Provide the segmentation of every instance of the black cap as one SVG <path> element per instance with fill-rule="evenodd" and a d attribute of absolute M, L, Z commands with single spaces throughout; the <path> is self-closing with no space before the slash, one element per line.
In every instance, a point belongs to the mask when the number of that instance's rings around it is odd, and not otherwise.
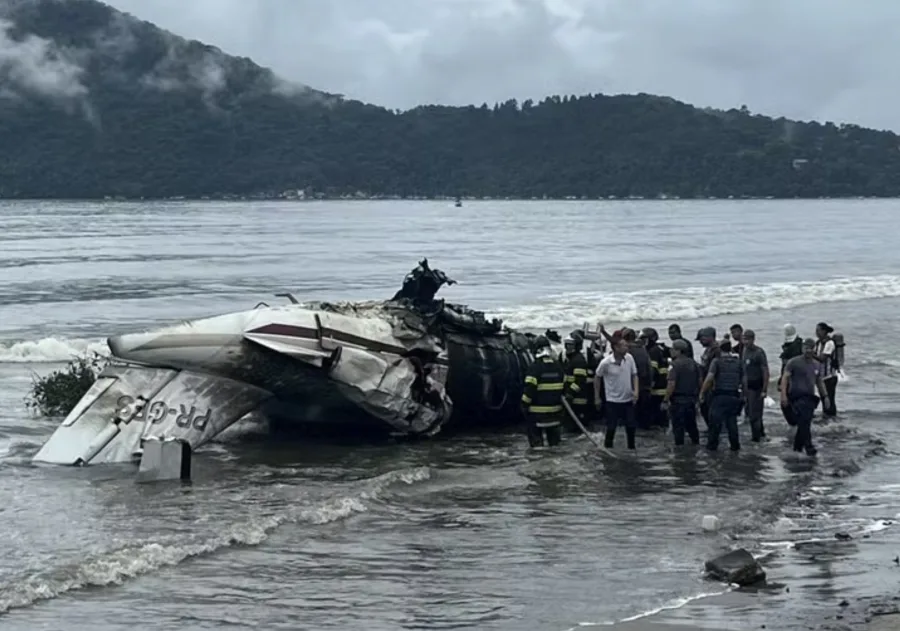
<path fill-rule="evenodd" d="M 830 334 L 834 331 L 833 327 L 824 322 L 820 322 L 817 324 L 817 328 L 819 328 L 823 329 L 826 333 Z"/>
<path fill-rule="evenodd" d="M 654 328 L 650 327 L 644 327 L 641 332 L 640 337 L 649 339 L 654 341 L 658 339 L 658 332 Z"/>
<path fill-rule="evenodd" d="M 703 338 L 709 338 L 716 339 L 716 329 L 713 327 L 703 327 L 698 331 L 696 339 L 699 340 Z"/>

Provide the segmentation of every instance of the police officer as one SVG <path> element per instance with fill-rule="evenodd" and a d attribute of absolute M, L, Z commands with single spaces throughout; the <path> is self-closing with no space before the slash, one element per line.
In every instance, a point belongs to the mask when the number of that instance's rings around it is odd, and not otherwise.
<path fill-rule="evenodd" d="M 538 336 L 532 344 L 537 358 L 529 367 L 524 382 L 524 389 L 521 401 L 524 414 L 526 418 L 528 439 L 531 447 L 556 446 L 561 442 L 561 423 L 564 412 L 562 401 L 565 391 L 565 375 L 562 365 L 553 356 L 549 340 L 544 336 Z"/>
<path fill-rule="evenodd" d="M 647 413 L 651 415 L 651 424 L 664 428 L 668 427 L 668 415 L 664 409 L 663 402 L 665 398 L 667 389 L 669 367 L 667 354 L 663 350 L 659 343 L 659 335 L 653 327 L 645 327 L 641 333 L 650 361 L 652 372 L 649 409 Z"/>
<path fill-rule="evenodd" d="M 693 445 L 699 445 L 699 433 L 697 425 L 697 406 L 701 385 L 700 366 L 689 356 L 690 346 L 686 339 L 676 339 L 672 345 L 673 361 L 667 377 L 668 382 L 665 402 L 668 406 L 671 419 L 674 442 L 676 446 L 684 445 L 686 431 Z"/>
<path fill-rule="evenodd" d="M 709 427 L 707 449 L 711 451 L 717 450 L 720 436 L 723 426 L 727 429 L 731 451 L 740 451 L 740 444 L 737 420 L 742 400 L 743 366 L 740 359 L 732 350 L 730 341 L 726 340 L 719 345 L 720 352 L 718 356 L 712 359 L 701 389 L 701 399 L 709 399 Z"/>
<path fill-rule="evenodd" d="M 720 346 L 716 341 L 717 333 L 715 327 L 703 327 L 697 333 L 696 340 L 700 342 L 701 346 L 704 350 L 700 360 L 701 375 L 704 380 L 708 373 L 711 363 L 720 353 Z M 706 398 L 702 398 L 700 404 L 700 412 L 708 429 L 710 425 L 710 416 L 709 409 L 710 399 Z"/>
<path fill-rule="evenodd" d="M 572 409 L 587 429 L 589 421 L 586 416 L 588 405 L 588 385 L 593 386 L 593 382 L 588 382 L 588 372 L 587 361 L 582 351 L 583 347 L 583 342 L 579 332 L 574 332 L 564 341 L 565 354 L 564 367 L 566 386 L 566 395 L 571 402 Z M 572 432 L 580 434 L 580 430 L 566 414 L 565 428 Z"/>

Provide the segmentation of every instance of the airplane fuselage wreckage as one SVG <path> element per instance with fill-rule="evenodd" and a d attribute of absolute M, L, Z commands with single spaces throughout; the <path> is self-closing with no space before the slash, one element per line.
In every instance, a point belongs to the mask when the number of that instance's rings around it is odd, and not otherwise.
<path fill-rule="evenodd" d="M 250 414 L 286 424 L 329 425 L 346 432 L 380 432 L 397 436 L 430 437 L 446 428 L 462 429 L 498 427 L 521 421 L 520 401 L 525 371 L 535 358 L 530 345 L 534 336 L 505 328 L 500 320 L 487 320 L 483 313 L 434 299 L 441 286 L 455 283 L 439 270 L 430 268 L 426 258 L 405 278 L 402 288 L 388 301 L 301 304 L 285 293 L 292 303 L 274 307 L 262 303 L 250 310 L 196 320 L 148 332 L 108 337 L 111 359 L 90 389 L 34 457 L 35 462 L 75 465 L 140 461 L 146 440 L 178 440 L 195 450 Z"/>

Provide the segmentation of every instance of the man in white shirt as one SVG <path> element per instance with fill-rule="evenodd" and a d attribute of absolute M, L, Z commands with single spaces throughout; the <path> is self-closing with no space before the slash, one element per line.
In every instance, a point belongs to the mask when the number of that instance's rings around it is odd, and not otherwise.
<path fill-rule="evenodd" d="M 823 399 L 823 416 L 834 417 L 837 413 L 835 400 L 836 386 L 838 381 L 835 351 L 836 347 L 831 335 L 834 329 L 825 322 L 821 322 L 816 325 L 816 337 L 815 356 L 821 364 L 821 374 L 827 395 L 827 399 Z"/>
<path fill-rule="evenodd" d="M 595 405 L 599 407 L 601 400 L 601 379 L 605 397 L 605 416 L 606 422 L 605 447 L 613 448 L 617 426 L 625 426 L 628 449 L 634 450 L 636 433 L 635 408 L 640 393 L 637 368 L 634 360 L 628 351 L 628 344 L 621 336 L 613 336 L 611 343 L 613 353 L 601 361 L 595 373 L 594 390 Z"/>

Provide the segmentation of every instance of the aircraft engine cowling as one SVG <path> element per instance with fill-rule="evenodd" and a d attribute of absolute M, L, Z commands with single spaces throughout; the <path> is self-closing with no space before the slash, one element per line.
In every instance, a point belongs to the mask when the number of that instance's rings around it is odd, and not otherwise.
<path fill-rule="evenodd" d="M 523 334 L 511 333 L 507 335 L 492 337 L 477 337 L 465 335 L 449 335 L 447 341 L 447 354 L 449 366 L 447 382 L 447 391 L 454 404 L 453 428 L 489 427 L 513 422 L 521 416 L 520 403 L 526 370 L 534 360 L 527 337 Z"/>

